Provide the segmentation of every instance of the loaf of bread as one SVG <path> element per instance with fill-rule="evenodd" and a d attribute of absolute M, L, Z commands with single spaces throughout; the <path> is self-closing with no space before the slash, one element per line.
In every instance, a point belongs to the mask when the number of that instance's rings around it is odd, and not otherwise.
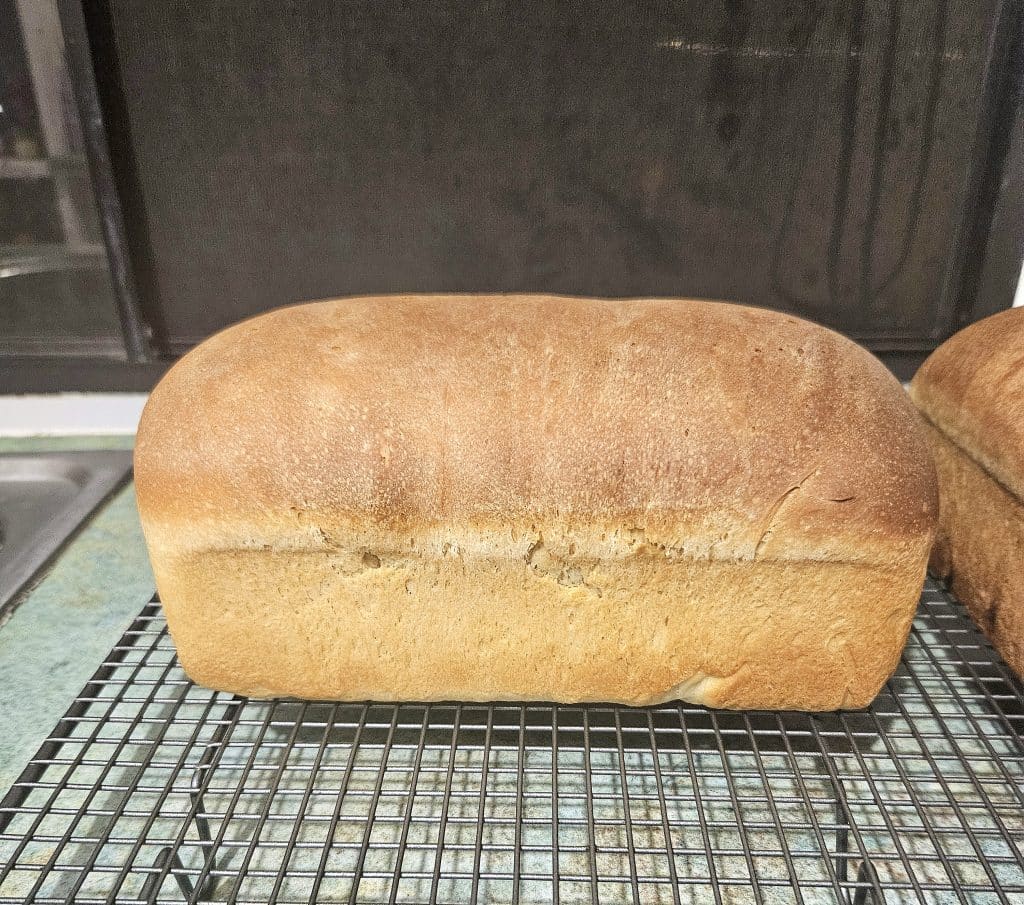
<path fill-rule="evenodd" d="M 932 557 L 932 570 L 951 581 L 952 588 L 1013 670 L 1024 677 L 1024 392 L 1024 308 L 1005 311 L 963 329 L 936 350 L 920 368 L 911 385 L 911 395 L 928 422 L 927 434 L 936 460 L 940 492 L 939 530 Z"/>
<path fill-rule="evenodd" d="M 720 707 L 824 710 L 867 705 L 897 665 L 922 586 L 937 506 L 934 471 L 916 414 L 897 381 L 870 354 L 835 333 L 787 315 L 732 305 L 680 300 L 597 300 L 561 297 L 456 295 L 340 299 L 276 310 L 223 331 L 184 356 L 153 391 L 139 427 L 135 463 L 139 509 L 168 623 L 184 668 L 198 683 L 248 696 L 327 699 L 612 701 L 640 705 L 678 699 Z"/>

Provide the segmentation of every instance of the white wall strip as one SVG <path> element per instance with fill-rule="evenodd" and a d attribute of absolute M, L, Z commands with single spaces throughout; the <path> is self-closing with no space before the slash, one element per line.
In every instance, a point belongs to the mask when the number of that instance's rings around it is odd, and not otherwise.
<path fill-rule="evenodd" d="M 0 396 L 0 436 L 32 436 L 134 434 L 148 394 L 65 393 L 46 395 Z"/>

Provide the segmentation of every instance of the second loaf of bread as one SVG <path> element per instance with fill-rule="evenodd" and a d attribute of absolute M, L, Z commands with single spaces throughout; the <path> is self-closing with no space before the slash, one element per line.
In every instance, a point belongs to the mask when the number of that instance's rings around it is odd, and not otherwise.
<path fill-rule="evenodd" d="M 731 305 L 675 300 L 614 301 L 534 296 L 405 296 L 344 299 L 277 310 L 226 330 L 185 355 L 152 393 L 138 433 L 135 470 L 140 511 L 163 605 L 183 666 L 197 682 L 244 695 L 377 700 L 535 699 L 645 704 L 675 699 L 726 707 L 828 709 L 868 704 L 898 663 L 922 582 L 937 509 L 933 468 L 913 412 L 896 380 L 870 354 L 832 332 L 790 316 Z"/>
<path fill-rule="evenodd" d="M 968 326 L 941 345 L 920 368 L 913 381 L 910 394 L 927 420 L 927 437 L 933 450 L 939 479 L 940 503 L 937 539 L 932 552 L 932 571 L 949 580 L 955 593 L 1009 665 L 1024 678 L 1024 309 L 1014 307 Z"/>

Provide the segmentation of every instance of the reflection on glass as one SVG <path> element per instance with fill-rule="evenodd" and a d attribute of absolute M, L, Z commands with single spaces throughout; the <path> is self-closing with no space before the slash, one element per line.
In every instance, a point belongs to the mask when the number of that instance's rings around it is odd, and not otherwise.
<path fill-rule="evenodd" d="M 112 287 L 78 121 L 55 0 L 0 0 L 0 354 L 60 355 L 67 354 L 123 355 Z"/>

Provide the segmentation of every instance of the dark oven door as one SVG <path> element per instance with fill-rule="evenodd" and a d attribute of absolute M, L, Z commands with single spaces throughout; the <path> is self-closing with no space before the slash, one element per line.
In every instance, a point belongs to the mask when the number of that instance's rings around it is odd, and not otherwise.
<path fill-rule="evenodd" d="M 1014 150 L 1019 2 L 924 0 L 877 2 L 493 2 L 229 2 L 108 0 L 87 8 L 144 309 L 160 352 L 177 354 L 224 325 L 279 304 L 342 294 L 426 291 L 538 291 L 606 296 L 673 295 L 725 299 L 784 309 L 837 328 L 906 367 L 965 321 L 1010 303 L 1020 264 L 1019 163 Z"/>

